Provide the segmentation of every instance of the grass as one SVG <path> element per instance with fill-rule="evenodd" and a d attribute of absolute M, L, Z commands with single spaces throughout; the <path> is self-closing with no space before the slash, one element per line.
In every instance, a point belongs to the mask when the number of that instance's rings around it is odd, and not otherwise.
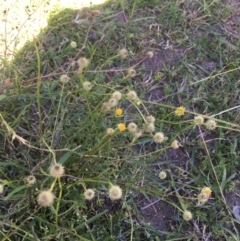
<path fill-rule="evenodd" d="M 1 227 L 0 236 L 2 240 L 166 240 L 239 240 L 239 220 L 233 212 L 233 207 L 240 206 L 239 189 L 239 152 L 240 148 L 239 97 L 239 41 L 236 37 L 238 25 L 231 29 L 226 23 L 234 20 L 234 7 L 219 1 L 192 1 L 188 2 L 168 1 L 127 1 L 121 0 L 92 8 L 100 10 L 100 15 L 90 9 L 77 10 L 63 9 L 53 11 L 48 21 L 48 26 L 32 41 L 16 52 L 12 61 L 2 57 L 0 107 L 1 142 L 0 149 L 1 197 Z M 107 104 L 115 91 L 121 92 L 123 98 L 110 108 Z M 122 128 L 132 122 L 136 124 L 143 134 L 138 138 L 136 132 Z M 40 195 L 45 189 L 54 194 L 54 200 L 40 200 Z M 56 164 L 64 168 L 64 174 L 51 174 Z M 115 196 L 109 195 L 109 188 L 120 186 L 122 196 L 117 188 Z M 87 201 L 86 192 L 94 190 L 95 196 Z M 205 119 L 198 125 L 193 121 L 197 115 Z M 123 58 L 118 52 L 123 49 L 127 50 L 127 57 Z M 154 125 L 149 125 L 149 114 L 155 117 Z M 30 175 L 37 180 L 32 184 L 27 183 Z M 172 148 L 173 140 L 178 140 L 179 146 Z M 129 75 L 129 68 L 134 68 L 136 74 Z M 155 137 L 158 132 L 163 133 L 165 138 L 159 137 Z M 73 40 L 78 47 L 70 47 Z M 209 121 L 217 125 L 209 128 Z M 150 50 L 154 54 L 151 59 L 148 54 Z M 129 95 L 133 90 L 138 96 Z M 205 194 L 203 201 L 198 194 Z"/>

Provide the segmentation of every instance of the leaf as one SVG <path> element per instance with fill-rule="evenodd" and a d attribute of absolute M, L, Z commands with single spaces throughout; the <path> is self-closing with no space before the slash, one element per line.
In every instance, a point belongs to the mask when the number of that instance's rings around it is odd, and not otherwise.
<path fill-rule="evenodd" d="M 5 200 L 7 200 L 15 194 L 21 191 L 21 190 L 26 188 L 26 185 L 21 185 L 23 186 L 20 186 L 12 191 L 12 192 L 9 193 L 8 196 L 5 197 Z M 18 196 L 19 198 L 19 195 Z"/>
<path fill-rule="evenodd" d="M 6 95 L 0 95 L 0 101 L 6 98 Z"/>

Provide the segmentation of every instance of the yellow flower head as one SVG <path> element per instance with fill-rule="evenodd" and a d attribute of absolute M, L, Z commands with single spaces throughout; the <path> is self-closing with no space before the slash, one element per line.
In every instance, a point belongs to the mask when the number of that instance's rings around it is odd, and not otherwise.
<path fill-rule="evenodd" d="M 122 196 L 122 190 L 119 186 L 113 185 L 114 186 L 110 187 L 109 192 L 109 196 L 111 200 L 117 200 L 121 198 Z"/>
<path fill-rule="evenodd" d="M 49 205 L 53 204 L 54 198 L 54 194 L 49 190 L 45 191 L 42 191 L 39 195 L 37 199 L 38 204 L 41 206 L 46 207 L 51 206 Z"/>
<path fill-rule="evenodd" d="M 117 108 L 115 112 L 116 116 L 121 116 L 123 112 L 124 111 L 120 108 L 118 108 L 118 110 Z"/>
<path fill-rule="evenodd" d="M 49 172 L 52 177 L 59 178 L 63 176 L 64 172 L 64 167 L 60 164 L 55 164 L 50 167 L 50 171 Z"/>
<path fill-rule="evenodd" d="M 118 127 L 119 131 L 123 131 L 126 130 L 126 125 L 124 123 L 120 123 L 119 125 L 118 123 Z"/>
<path fill-rule="evenodd" d="M 175 112 L 174 112 L 176 116 L 180 116 L 184 115 L 185 111 L 185 108 L 183 106 L 179 106 L 181 107 L 176 108 Z"/>
<path fill-rule="evenodd" d="M 94 190 L 92 189 L 88 189 L 84 192 L 84 196 L 86 200 L 92 200 L 94 198 L 95 194 Z"/>
<path fill-rule="evenodd" d="M 204 195 L 210 196 L 212 192 L 212 190 L 208 187 L 204 187 L 203 189 L 202 187 L 201 193 L 206 194 Z"/>

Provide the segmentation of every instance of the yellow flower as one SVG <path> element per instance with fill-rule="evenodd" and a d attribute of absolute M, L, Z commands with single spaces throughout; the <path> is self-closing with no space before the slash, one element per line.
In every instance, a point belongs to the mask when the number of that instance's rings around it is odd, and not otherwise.
<path fill-rule="evenodd" d="M 206 195 L 209 196 L 211 195 L 212 191 L 209 187 L 204 187 L 203 189 L 202 187 L 201 193 Z"/>
<path fill-rule="evenodd" d="M 121 116 L 123 112 L 124 111 L 120 108 L 116 109 L 115 113 L 117 116 Z"/>
<path fill-rule="evenodd" d="M 184 115 L 185 111 L 185 108 L 183 106 L 179 106 L 181 107 L 176 108 L 175 112 L 174 112 L 176 116 L 180 116 Z"/>
<path fill-rule="evenodd" d="M 119 125 L 118 123 L 118 128 L 121 132 L 122 131 L 126 130 L 126 127 L 124 123 L 120 123 Z"/>

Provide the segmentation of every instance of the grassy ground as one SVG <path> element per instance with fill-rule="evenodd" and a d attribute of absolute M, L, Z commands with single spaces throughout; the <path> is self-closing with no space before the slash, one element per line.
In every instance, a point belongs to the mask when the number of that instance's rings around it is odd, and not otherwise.
<path fill-rule="evenodd" d="M 0 156 L 0 190 L 1 240 L 152 240 L 239 240 L 240 218 L 238 214 L 240 203 L 240 185 L 239 181 L 240 159 L 240 105 L 239 43 L 240 29 L 238 21 L 239 3 L 232 1 L 213 1 L 207 0 L 189 1 L 123 0 L 110 2 L 106 5 L 79 10 L 57 9 L 51 13 L 47 27 L 32 41 L 16 52 L 11 62 L 3 55 L 3 67 L 1 71 L 0 110 Z M 130 123 L 137 124 L 137 132 L 134 128 Z"/>

